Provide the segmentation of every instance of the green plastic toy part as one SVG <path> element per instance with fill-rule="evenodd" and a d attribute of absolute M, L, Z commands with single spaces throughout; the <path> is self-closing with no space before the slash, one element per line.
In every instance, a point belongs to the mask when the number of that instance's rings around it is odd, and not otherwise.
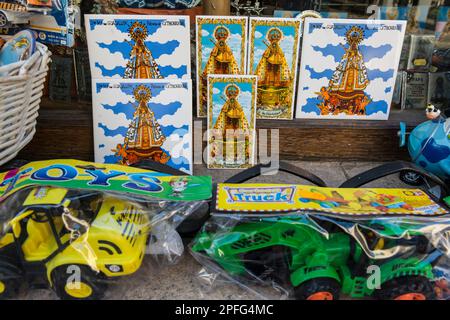
<path fill-rule="evenodd" d="M 242 222 L 228 229 L 213 230 L 207 227 L 197 235 L 192 247 L 192 252 L 205 254 L 232 276 L 246 276 L 251 275 L 261 278 L 269 277 L 288 283 L 293 289 L 297 299 L 338 299 L 341 293 L 354 298 L 372 296 L 384 299 L 431 299 L 435 297 L 431 281 L 433 277 L 431 263 L 414 257 L 394 257 L 387 259 L 372 259 L 367 256 L 357 241 L 351 236 L 335 225 L 325 234 L 318 231 L 314 226 L 298 222 L 302 218 L 285 217 L 278 219 L 264 219 L 254 222 Z M 366 229 L 370 250 L 378 250 L 393 247 L 398 240 L 380 237 Z M 398 224 L 391 232 L 397 234 L 402 232 Z M 378 281 L 373 281 L 375 272 L 379 273 Z M 408 279 L 416 285 L 412 286 L 407 285 Z M 415 239 L 408 240 L 412 248 Z M 395 290 L 391 288 L 395 282 Z"/>

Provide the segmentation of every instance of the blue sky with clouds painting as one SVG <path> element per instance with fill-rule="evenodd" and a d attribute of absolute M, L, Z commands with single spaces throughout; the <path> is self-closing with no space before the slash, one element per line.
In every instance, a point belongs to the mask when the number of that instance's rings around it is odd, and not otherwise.
<path fill-rule="evenodd" d="M 89 51 L 93 78 L 109 77 L 110 78 L 119 78 L 123 77 L 126 65 L 129 60 L 129 55 L 131 51 L 133 42 L 128 32 L 131 25 L 136 21 L 141 23 L 147 28 L 148 34 L 144 44 L 150 49 L 155 60 L 159 67 L 161 74 L 164 78 L 177 78 L 190 79 L 190 41 L 189 26 L 184 18 L 169 18 L 178 23 L 175 25 L 165 25 L 167 20 L 155 17 L 143 19 L 142 16 L 125 16 L 87 15 L 87 32 Z"/>
<path fill-rule="evenodd" d="M 364 38 L 359 47 L 368 73 L 369 85 L 364 92 L 373 100 L 366 108 L 367 118 L 386 118 L 392 96 L 392 88 L 395 82 L 394 75 L 398 65 L 398 53 L 401 48 L 403 24 L 392 21 L 383 21 L 382 24 L 378 23 L 367 24 L 358 22 L 345 21 L 332 23 L 324 20 L 315 20 L 307 24 L 305 30 L 305 41 L 299 87 L 300 91 L 298 102 L 298 116 L 305 117 L 314 117 L 320 115 L 320 110 L 317 106 L 321 101 L 317 94 L 322 86 L 327 87 L 329 81 L 345 52 L 344 47 L 348 47 L 345 37 L 346 32 L 353 26 L 360 26 L 364 31 Z M 385 30 L 386 26 L 390 26 L 391 30 Z"/>

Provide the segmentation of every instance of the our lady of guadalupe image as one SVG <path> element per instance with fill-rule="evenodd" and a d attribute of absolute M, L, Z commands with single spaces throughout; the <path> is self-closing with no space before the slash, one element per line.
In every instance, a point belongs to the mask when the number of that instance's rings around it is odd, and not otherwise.
<path fill-rule="evenodd" d="M 148 106 L 151 97 L 151 91 L 146 85 L 139 85 L 133 92 L 138 105 L 133 115 L 133 119 L 128 128 L 123 144 L 118 144 L 115 151 L 117 156 L 121 159 L 119 163 L 126 165 L 131 165 L 142 160 L 147 159 L 164 164 L 171 158 L 161 148 L 166 138 L 162 132 L 159 124 L 156 120 L 152 111 Z"/>
<path fill-rule="evenodd" d="M 364 33 L 363 29 L 357 26 L 352 26 L 346 33 L 346 40 L 348 47 L 344 46 L 345 53 L 333 74 L 328 87 L 322 87 L 318 93 L 322 101 L 318 106 L 321 111 L 321 115 L 336 114 L 344 113 L 348 115 L 366 115 L 366 107 L 371 101 L 364 91 L 369 84 L 369 81 L 366 67 L 364 63 L 363 57 L 359 49 L 359 45 L 364 38 Z"/>
<path fill-rule="evenodd" d="M 264 107 L 264 111 L 269 112 L 267 109 L 274 109 L 279 111 L 280 106 L 291 106 L 292 102 L 292 74 L 283 51 L 279 44 L 283 36 L 282 31 L 278 28 L 271 28 L 268 32 L 266 36 L 267 41 L 264 41 L 267 47 L 256 68 L 256 75 L 258 75 L 258 83 L 257 104 Z"/>
<path fill-rule="evenodd" d="M 124 78 L 139 79 L 159 79 L 163 78 L 159 70 L 158 65 L 153 57 L 151 51 L 146 47 L 145 40 L 148 35 L 147 29 L 141 22 L 134 22 L 129 30 L 129 34 L 133 42 L 128 42 L 132 48 L 129 55 L 129 60 L 126 67 Z"/>
<path fill-rule="evenodd" d="M 238 100 L 240 93 L 240 89 L 238 85 L 231 83 L 226 86 L 224 90 L 226 98 L 222 98 L 225 102 L 222 107 L 220 113 L 212 126 L 212 135 L 210 138 L 210 159 L 216 159 L 218 164 L 223 162 L 224 168 L 227 164 L 240 166 L 249 162 L 252 156 L 252 132 L 251 127 L 243 109 Z"/>

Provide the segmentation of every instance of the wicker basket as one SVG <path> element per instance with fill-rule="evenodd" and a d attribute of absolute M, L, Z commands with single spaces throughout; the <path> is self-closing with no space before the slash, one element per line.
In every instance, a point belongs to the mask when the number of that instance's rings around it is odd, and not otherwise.
<path fill-rule="evenodd" d="M 51 54 L 45 45 L 37 43 L 37 50 L 29 59 L 0 67 L 0 100 L 0 165 L 4 164 L 16 156 L 19 151 L 28 144 L 35 134 L 36 119 L 38 115 L 38 111 L 42 96 L 49 63 Z"/>

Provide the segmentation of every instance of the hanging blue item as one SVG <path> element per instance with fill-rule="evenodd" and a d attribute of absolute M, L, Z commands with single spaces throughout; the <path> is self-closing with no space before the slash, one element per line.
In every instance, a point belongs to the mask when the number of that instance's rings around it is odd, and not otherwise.
<path fill-rule="evenodd" d="M 426 115 L 429 120 L 419 125 L 409 134 L 409 138 L 407 144 L 408 150 L 413 162 L 422 167 L 426 170 L 438 176 L 445 181 L 450 182 L 450 118 L 446 118 L 442 116 L 440 110 L 430 104 L 426 107 Z M 400 176 L 401 180 L 412 185 L 419 185 L 423 183 L 423 178 L 411 172 L 404 171 Z M 400 140 L 400 146 L 406 145 L 406 127 L 405 123 L 400 123 L 400 130 L 399 134 Z"/>

